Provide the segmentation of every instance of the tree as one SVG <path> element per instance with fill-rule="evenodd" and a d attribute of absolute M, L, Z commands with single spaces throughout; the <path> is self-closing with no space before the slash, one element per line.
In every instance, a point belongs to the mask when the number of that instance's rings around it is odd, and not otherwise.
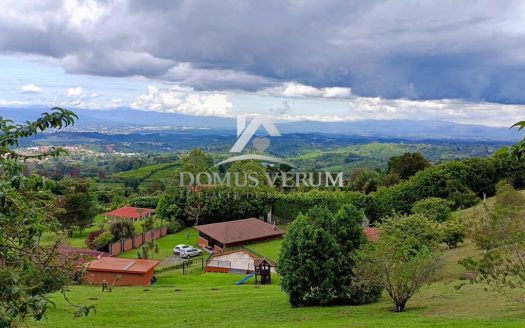
<path fill-rule="evenodd" d="M 152 230 L 155 226 L 155 222 L 152 216 L 148 216 L 150 217 L 145 218 L 141 224 L 142 228 L 142 231 L 145 232 Z"/>
<path fill-rule="evenodd" d="M 159 252 L 159 247 L 157 243 L 153 240 L 151 240 L 147 242 L 139 249 L 138 254 L 138 258 L 141 259 L 147 259 L 151 258 L 151 253 L 158 254 Z"/>
<path fill-rule="evenodd" d="M 180 161 L 182 167 L 181 171 L 193 173 L 195 175 L 201 172 L 209 172 L 211 167 L 213 164 L 213 159 L 203 151 L 199 148 L 195 148 L 188 153 L 182 156 Z"/>
<path fill-rule="evenodd" d="M 412 207 L 412 214 L 420 214 L 426 216 L 426 217 L 441 223 L 449 220 L 451 215 L 451 211 L 446 200 L 440 198 L 434 197 L 430 197 L 425 199 L 420 200 L 414 203 Z"/>
<path fill-rule="evenodd" d="M 65 293 L 63 288 L 70 280 L 74 271 L 74 264 L 58 256 L 57 248 L 58 244 L 56 240 L 46 247 L 40 245 L 39 241 L 45 231 L 56 231 L 57 221 L 51 214 L 48 206 L 55 196 L 50 192 L 53 182 L 39 176 L 24 177 L 20 161 L 32 158 L 40 159 L 57 156 L 65 152 L 59 148 L 52 148 L 47 152 L 34 155 L 25 155 L 17 153 L 15 149 L 21 139 L 34 136 L 41 132 L 51 128 L 58 129 L 74 124 L 76 116 L 73 112 L 54 107 L 51 113 L 44 113 L 35 121 L 17 125 L 9 120 L 0 118 L 0 274 L 0 327 L 12 327 L 29 317 L 38 320 L 43 318 L 46 311 L 51 304 L 49 294 L 58 291 Z M 93 306 L 77 306 L 76 317 L 89 313 Z"/>
<path fill-rule="evenodd" d="M 441 240 L 450 248 L 456 248 L 459 243 L 463 242 L 465 235 L 465 227 L 456 217 L 455 219 L 451 219 L 441 224 L 440 225 L 441 234 L 443 239 Z"/>
<path fill-rule="evenodd" d="M 525 151 L 525 137 L 520 141 L 514 145 L 509 149 L 511 155 L 516 158 L 520 160 L 524 157 Z M 511 126 L 511 128 L 517 128 L 519 132 L 520 131 L 525 128 L 525 121 L 519 121 Z"/>
<path fill-rule="evenodd" d="M 355 252 L 367 242 L 362 229 L 362 212 L 348 204 L 334 215 L 325 208 L 315 207 L 310 210 L 307 215 L 300 214 L 292 224 L 284 240 L 279 259 L 279 273 L 281 277 L 281 287 L 288 295 L 291 306 L 305 306 L 339 304 L 359 304 L 368 303 L 376 300 L 380 297 L 381 289 L 374 285 L 366 284 L 359 286 L 352 285 L 352 270 Z"/>
<path fill-rule="evenodd" d="M 492 210 L 490 214 L 489 223 L 484 225 L 486 234 L 482 240 L 484 242 L 482 246 L 487 249 L 483 254 L 481 259 L 468 258 L 461 262 L 468 270 L 477 272 L 476 277 L 472 279 L 473 282 L 485 284 L 500 293 L 510 295 L 510 291 L 517 290 L 521 291 L 521 295 L 515 299 L 520 302 L 525 302 L 525 221 L 519 216 L 515 216 L 509 211 L 497 211 Z"/>
<path fill-rule="evenodd" d="M 187 216 L 191 222 L 195 225 L 199 225 L 199 219 L 205 210 L 206 202 L 203 192 L 199 191 L 191 191 L 188 195 L 185 208 L 184 210 Z"/>
<path fill-rule="evenodd" d="M 417 152 L 413 153 L 407 152 L 403 154 L 404 155 L 391 157 L 388 162 L 388 173 L 398 174 L 402 179 L 407 179 L 419 171 L 424 170 L 425 168 L 431 166 L 429 162 L 421 153 Z"/>
<path fill-rule="evenodd" d="M 115 240 L 115 236 L 111 233 L 107 231 L 103 231 L 101 234 L 94 238 L 93 243 L 92 243 L 94 247 L 95 250 L 99 250 L 106 247 L 107 245 Z"/>
<path fill-rule="evenodd" d="M 110 224 L 109 230 L 110 232 L 114 237 L 114 241 L 122 239 L 131 238 L 134 236 L 135 232 L 135 228 L 132 222 L 127 221 L 123 220 L 116 220 Z"/>
<path fill-rule="evenodd" d="M 156 211 L 156 214 L 161 220 L 165 220 L 170 222 L 176 220 L 185 221 L 186 215 L 184 209 L 186 205 L 189 191 L 185 188 L 179 188 L 171 186 L 166 189 L 164 193 L 160 196 Z"/>
<path fill-rule="evenodd" d="M 67 178 L 61 181 L 62 187 L 61 186 L 63 196 L 58 197 L 56 217 L 60 223 L 63 230 L 67 231 L 69 235 L 76 229 L 81 233 L 84 229 L 93 225 L 94 220 L 97 210 L 97 206 L 95 198 L 90 189 L 91 187 L 89 181 L 82 179 L 75 179 Z"/>
<path fill-rule="evenodd" d="M 421 215 L 414 215 L 403 218 L 397 217 L 391 218 L 380 226 L 380 239 L 374 244 L 364 248 L 358 254 L 358 261 L 355 267 L 356 282 L 378 284 L 386 290 L 393 303 L 396 312 L 403 312 L 408 301 L 422 286 L 432 281 L 436 273 L 442 265 L 442 258 L 437 249 L 439 238 L 435 236 L 435 223 Z"/>
<path fill-rule="evenodd" d="M 361 192 L 367 194 L 371 192 L 376 191 L 382 183 L 382 178 L 379 172 L 368 169 L 362 168 L 352 170 L 349 177 L 352 190 Z"/>
<path fill-rule="evenodd" d="M 496 186 L 496 202 L 495 206 L 501 211 L 505 211 L 512 215 L 521 210 L 525 208 L 525 197 L 519 192 L 514 189 L 513 186 L 505 181 L 500 181 Z"/>
<path fill-rule="evenodd" d="M 232 164 L 229 168 L 227 172 L 231 173 L 231 177 L 235 180 L 235 174 L 239 174 L 238 175 L 237 181 L 231 181 L 239 186 L 250 186 L 257 187 L 254 185 L 254 181 L 250 180 L 249 176 L 253 177 L 257 182 L 257 186 L 263 186 L 267 184 L 266 174 L 266 170 L 258 161 L 248 160 L 243 161 L 238 161 Z"/>

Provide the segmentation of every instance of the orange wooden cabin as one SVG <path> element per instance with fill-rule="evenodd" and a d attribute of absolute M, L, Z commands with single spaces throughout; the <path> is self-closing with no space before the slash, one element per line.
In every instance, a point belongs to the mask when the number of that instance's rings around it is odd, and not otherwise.
<path fill-rule="evenodd" d="M 107 283 L 108 285 L 125 286 L 147 286 L 151 284 L 151 281 L 154 275 L 154 269 L 160 262 L 156 260 L 132 259 L 108 257 L 104 257 L 93 261 L 88 264 L 87 270 L 86 281 L 95 284 Z"/>

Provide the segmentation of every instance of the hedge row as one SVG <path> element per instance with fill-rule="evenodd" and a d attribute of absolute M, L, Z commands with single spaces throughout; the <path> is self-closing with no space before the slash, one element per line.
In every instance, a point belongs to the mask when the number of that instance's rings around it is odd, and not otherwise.
<path fill-rule="evenodd" d="M 305 213 L 311 208 L 317 205 L 324 206 L 335 213 L 337 211 L 345 204 L 352 204 L 361 209 L 366 209 L 367 198 L 366 195 L 357 192 L 339 191 L 331 191 L 313 190 L 308 192 L 296 192 L 278 195 L 276 199 L 274 200 L 272 208 L 273 213 L 272 213 L 278 224 L 288 223 L 294 220 L 299 213 Z"/>

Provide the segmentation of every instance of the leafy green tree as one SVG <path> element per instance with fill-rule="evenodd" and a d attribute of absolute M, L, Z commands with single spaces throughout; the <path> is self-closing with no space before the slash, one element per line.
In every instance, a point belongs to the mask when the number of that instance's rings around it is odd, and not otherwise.
<path fill-rule="evenodd" d="M 435 223 L 420 215 L 414 215 L 404 218 L 395 217 L 388 220 L 380 227 L 380 237 L 378 241 L 358 253 L 358 261 L 354 271 L 358 282 L 379 285 L 385 289 L 394 304 L 394 311 L 399 312 L 404 312 L 407 303 L 422 286 L 431 282 L 442 265 L 442 257 L 437 249 L 438 239 L 435 235 Z"/>
<path fill-rule="evenodd" d="M 150 216 L 146 218 L 145 218 L 141 224 L 142 230 L 144 232 L 150 231 L 151 230 L 155 228 L 155 224 L 154 217 Z"/>
<path fill-rule="evenodd" d="M 383 178 L 382 185 L 385 186 L 392 186 L 398 184 L 400 181 L 401 183 L 401 177 L 396 173 L 387 173 Z"/>
<path fill-rule="evenodd" d="M 501 211 L 505 211 L 512 215 L 524 209 L 525 207 L 525 197 L 519 192 L 514 189 L 512 185 L 504 181 L 500 181 L 496 186 L 496 201 L 495 206 Z"/>
<path fill-rule="evenodd" d="M 305 306 L 339 304 L 357 304 L 368 303 L 376 300 L 380 297 L 381 289 L 374 285 L 366 284 L 358 286 L 352 285 L 352 269 L 356 251 L 367 242 L 362 229 L 363 213 L 351 205 L 347 205 L 334 215 L 326 209 L 321 207 L 315 207 L 310 210 L 307 215 L 300 214 L 292 224 L 284 240 L 279 259 L 279 273 L 281 277 L 281 287 L 288 295 L 291 306 Z"/>
<path fill-rule="evenodd" d="M 486 250 L 490 250 L 496 248 L 505 243 L 507 236 L 514 234 L 508 231 L 511 227 L 519 228 L 518 222 L 522 221 L 522 213 L 525 208 L 525 204 L 523 201 L 523 196 L 509 184 L 503 182 L 498 184 L 495 204 L 492 208 L 485 202 L 481 207 L 474 210 L 469 223 L 470 227 L 471 237 L 478 247 Z"/>
<path fill-rule="evenodd" d="M 131 238 L 134 236 L 135 232 L 135 228 L 132 222 L 124 220 L 118 220 L 114 221 L 110 224 L 109 229 L 110 233 L 114 236 L 114 241 L 122 239 Z"/>
<path fill-rule="evenodd" d="M 195 175 L 201 172 L 210 172 L 210 169 L 213 164 L 213 159 L 203 151 L 199 148 L 195 148 L 188 153 L 182 156 L 180 161 L 182 167 L 181 171 L 193 173 Z"/>
<path fill-rule="evenodd" d="M 115 237 L 111 232 L 105 231 L 101 233 L 101 234 L 94 238 L 93 243 L 95 249 L 98 250 L 105 248 L 108 244 L 112 243 L 115 239 Z"/>
<path fill-rule="evenodd" d="M 525 151 L 525 137 L 520 141 L 514 145 L 510 148 L 510 152 L 514 157 L 518 159 L 522 159 L 524 157 Z M 520 131 L 525 128 L 525 121 L 519 121 L 511 126 L 511 128 L 517 128 L 519 132 Z"/>
<path fill-rule="evenodd" d="M 434 197 L 431 197 L 417 201 L 412 207 L 412 213 L 416 214 L 420 214 L 425 216 L 440 223 L 445 222 L 449 220 L 451 215 L 451 211 L 446 200 L 440 198 Z"/>
<path fill-rule="evenodd" d="M 199 225 L 199 220 L 205 211 L 206 203 L 205 193 L 198 191 L 193 191 L 188 193 L 188 195 L 185 208 L 184 209 L 186 215 L 189 220 L 194 225 Z"/>
<path fill-rule="evenodd" d="M 186 217 L 185 209 L 187 201 L 189 191 L 185 188 L 179 188 L 171 186 L 166 189 L 164 193 L 160 196 L 156 211 L 156 215 L 162 220 L 165 220 L 169 222 L 172 222 L 176 220 L 185 221 Z"/>
<path fill-rule="evenodd" d="M 262 186 L 267 185 L 267 180 L 265 175 L 266 169 L 257 161 L 249 160 L 244 161 L 238 161 L 234 163 L 229 167 L 228 171 L 231 175 L 231 179 L 235 180 L 235 174 L 238 174 L 238 180 L 236 185 L 241 186 L 248 186 L 255 187 L 255 181 L 250 180 L 252 179 L 257 181 L 257 186 Z M 234 181 L 231 182 L 234 183 Z"/>
<path fill-rule="evenodd" d="M 479 220 L 475 230 L 474 239 L 477 244 L 486 250 L 480 259 L 468 258 L 461 263 L 468 269 L 477 272 L 476 278 L 471 279 L 475 282 L 485 284 L 500 293 L 507 295 L 517 295 L 512 291 L 520 291 L 517 300 L 525 303 L 525 255 L 525 220 L 523 220 L 523 204 L 519 199 L 517 192 L 506 184 L 499 184 L 495 208 L 490 208 L 484 204 L 483 211 L 480 212 Z M 508 207 L 501 208 L 497 205 L 503 205 Z"/>
<path fill-rule="evenodd" d="M 358 168 L 360 169 L 355 169 L 350 172 L 349 179 L 352 190 L 361 192 L 367 194 L 371 192 L 376 191 L 382 183 L 382 177 L 380 173 L 376 171 L 368 169 L 362 168 Z"/>
<path fill-rule="evenodd" d="M 423 170 L 431 165 L 429 162 L 421 153 L 417 152 L 413 153 L 407 152 L 400 156 L 395 156 L 390 158 L 388 162 L 388 172 L 391 173 L 397 174 L 403 179 L 407 179 L 412 176 L 419 171 Z"/>
<path fill-rule="evenodd" d="M 465 237 L 465 226 L 457 219 L 451 219 L 441 224 L 440 223 L 440 228 L 443 242 L 446 243 L 449 248 L 456 248 L 460 242 L 461 244 Z"/>
<path fill-rule="evenodd" d="M 159 252 L 159 247 L 155 240 L 151 240 L 142 245 L 138 252 L 138 258 L 141 259 L 149 259 L 154 254 L 158 254 Z"/>
<path fill-rule="evenodd" d="M 446 185 L 447 199 L 452 209 L 463 209 L 471 207 L 475 205 L 479 200 L 476 194 L 467 186 L 457 179 L 450 179 L 446 181 Z"/>
<path fill-rule="evenodd" d="M 74 230 L 78 230 L 80 233 L 85 229 L 92 226 L 97 212 L 97 205 L 94 194 L 91 191 L 91 186 L 88 180 L 82 179 L 77 179 L 67 178 L 61 181 L 62 196 L 58 197 L 57 207 L 57 211 L 55 215 L 59 222 L 63 230 L 67 231 L 71 235 Z"/>
<path fill-rule="evenodd" d="M 22 173 L 23 167 L 19 162 L 31 158 L 40 159 L 57 156 L 65 152 L 59 148 L 52 148 L 47 152 L 29 156 L 18 153 L 15 149 L 21 139 L 34 136 L 50 128 L 59 129 L 73 124 L 76 118 L 75 113 L 59 108 L 53 108 L 52 113 L 44 113 L 35 121 L 18 125 L 9 120 L 0 118 L 0 280 L 0 327 L 12 327 L 29 318 L 41 320 L 52 303 L 49 298 L 50 294 L 57 291 L 65 292 L 63 288 L 71 279 L 74 265 L 60 258 L 56 250 L 57 242 L 45 247 L 40 245 L 39 241 L 45 231 L 56 231 L 58 223 L 48 209 L 54 197 L 51 191 L 53 182 L 39 176 L 25 177 Z M 94 308 L 91 306 L 77 306 L 76 317 L 88 313 Z"/>

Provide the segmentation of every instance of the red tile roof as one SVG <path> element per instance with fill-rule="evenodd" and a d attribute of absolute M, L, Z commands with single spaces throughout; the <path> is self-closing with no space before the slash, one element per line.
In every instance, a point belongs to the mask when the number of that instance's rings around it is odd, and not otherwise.
<path fill-rule="evenodd" d="M 379 229 L 377 228 L 369 227 L 365 227 L 364 230 L 364 232 L 367 237 L 369 241 L 373 242 L 379 240 Z"/>
<path fill-rule="evenodd" d="M 195 226 L 194 228 L 206 235 L 225 245 L 234 243 L 245 242 L 255 240 L 282 236 L 286 232 L 273 225 L 254 218 L 249 218 L 247 219 Z"/>
<path fill-rule="evenodd" d="M 109 217 L 123 218 L 128 219 L 140 219 L 154 213 L 155 211 L 154 209 L 144 208 L 140 208 L 127 206 L 108 212 L 102 214 Z"/>
<path fill-rule="evenodd" d="M 142 274 L 146 273 L 152 269 L 161 262 L 156 260 L 134 259 L 119 258 L 109 257 L 105 257 L 100 259 L 90 262 L 88 266 L 88 271 L 116 272 L 119 273 L 133 273 Z"/>

